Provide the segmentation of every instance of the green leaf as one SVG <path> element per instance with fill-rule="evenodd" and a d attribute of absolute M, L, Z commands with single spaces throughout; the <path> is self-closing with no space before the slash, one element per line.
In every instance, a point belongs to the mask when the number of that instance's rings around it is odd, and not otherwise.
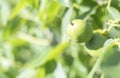
<path fill-rule="evenodd" d="M 28 42 L 26 40 L 19 38 L 12 38 L 14 39 L 10 39 L 10 44 L 14 46 L 17 46 L 28 45 Z"/>
<path fill-rule="evenodd" d="M 72 7 L 68 8 L 68 9 L 63 18 L 62 19 L 62 26 L 61 30 L 62 34 L 62 41 L 65 41 L 67 36 L 66 35 L 66 28 L 72 19 L 71 20 L 73 12 L 73 7 Z"/>
<path fill-rule="evenodd" d="M 11 20 L 18 15 L 16 14 L 20 14 L 19 13 L 27 4 L 27 0 L 20 0 L 13 10 L 10 17 Z"/>
<path fill-rule="evenodd" d="M 47 74 L 53 73 L 56 68 L 57 64 L 55 60 L 49 60 L 51 61 L 47 61 L 44 65 L 41 66 L 45 67 L 46 73 Z"/>
<path fill-rule="evenodd" d="M 87 69 L 77 57 L 74 61 L 74 62 L 73 66 L 78 76 L 82 78 L 86 78 L 88 74 L 88 70 Z"/>
<path fill-rule="evenodd" d="M 36 77 L 37 78 L 45 78 L 45 68 L 44 67 L 40 67 L 38 70 Z"/>
<path fill-rule="evenodd" d="M 12 45 L 11 47 L 10 43 L 6 43 L 2 46 L 4 46 L 5 56 L 9 59 L 10 59 L 12 63 L 13 63 L 15 59 L 12 49 Z"/>
<path fill-rule="evenodd" d="M 102 28 L 103 24 L 105 20 L 105 14 L 106 8 L 105 10 L 104 6 L 99 7 L 98 10 L 97 8 L 95 13 L 92 17 L 93 20 L 91 22 L 92 25 L 91 26 L 96 29 L 98 28 Z"/>
<path fill-rule="evenodd" d="M 101 68 L 104 74 L 105 74 L 105 78 L 119 78 L 120 76 L 119 71 L 120 73 L 120 51 L 117 46 L 112 46 L 114 47 L 109 47 L 106 51 L 102 61 L 101 64 Z"/>
<path fill-rule="evenodd" d="M 25 68 L 21 70 L 19 74 L 18 74 L 16 78 L 32 78 L 33 77 L 34 78 L 36 70 L 31 68 Z"/>
<path fill-rule="evenodd" d="M 65 42 L 66 43 L 61 43 L 59 44 L 53 49 L 47 52 L 48 51 L 44 52 L 41 53 L 29 63 L 27 65 L 31 67 L 36 67 L 40 66 L 44 64 L 48 61 L 55 59 L 58 59 L 63 52 L 69 45 L 69 43 Z"/>
<path fill-rule="evenodd" d="M 6 74 L 0 73 L 0 78 L 9 78 Z"/>
<path fill-rule="evenodd" d="M 58 61 L 57 64 L 57 66 L 54 72 L 54 74 L 55 78 L 67 78 L 66 72 L 62 64 L 60 64 L 62 63 Z"/>
<path fill-rule="evenodd" d="M 14 37 L 14 39 L 11 39 L 11 43 L 13 43 L 13 45 L 15 44 L 19 44 L 18 45 L 23 43 L 24 41 L 26 43 L 39 45 L 46 46 L 50 45 L 50 40 L 45 38 L 39 39 L 41 38 L 37 38 L 25 33 L 19 33 L 18 36 L 18 38 L 16 38 L 16 41 Z M 19 39 L 20 42 L 21 40 L 21 43 L 17 42 L 18 40 L 17 39 Z M 24 36 L 24 37 L 23 38 L 23 36 Z"/>
<path fill-rule="evenodd" d="M 119 19 L 120 18 L 120 14 L 118 10 L 116 8 L 112 7 L 111 6 L 108 10 L 108 14 L 107 14 L 109 18 L 116 20 L 114 19 Z"/>
<path fill-rule="evenodd" d="M 41 0 L 41 7 L 39 13 L 39 17 L 42 22 L 46 25 L 50 24 L 55 18 L 60 10 L 60 5 L 54 1 L 52 0 L 51 1 L 47 0 Z M 46 20 L 47 20 L 47 21 L 46 22 Z"/>
<path fill-rule="evenodd" d="M 59 55 L 60 57 L 63 52 L 63 50 L 65 50 L 69 45 L 69 43 L 67 42 L 63 42 L 65 43 L 61 43 L 54 48 L 56 49 L 51 50 L 48 55 L 46 59 L 47 61 L 52 59 L 56 59 L 59 58 Z"/>
<path fill-rule="evenodd" d="M 39 1 L 41 0 L 34 0 L 34 4 L 37 9 L 39 6 Z"/>
<path fill-rule="evenodd" d="M 5 26 L 2 32 L 2 36 L 3 42 L 5 40 L 9 40 L 9 38 L 10 38 L 14 35 L 12 34 L 16 34 L 17 30 L 19 30 L 20 27 L 23 21 L 19 18 L 17 17 L 12 20 L 11 21 L 13 22 L 9 22 L 6 27 Z"/>
<path fill-rule="evenodd" d="M 64 6 L 69 7 L 70 5 L 70 1 L 68 0 L 56 0 L 56 1 Z"/>
<path fill-rule="evenodd" d="M 10 16 L 10 7 L 7 3 L 3 1 L 0 5 L 1 5 L 1 21 L 3 26 L 6 26 Z"/>

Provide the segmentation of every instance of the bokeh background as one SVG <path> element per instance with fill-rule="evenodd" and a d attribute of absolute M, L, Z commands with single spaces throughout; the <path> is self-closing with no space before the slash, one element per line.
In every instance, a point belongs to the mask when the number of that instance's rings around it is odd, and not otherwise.
<path fill-rule="evenodd" d="M 0 78 L 87 78 L 87 76 L 93 66 L 95 62 L 97 57 L 97 53 L 93 55 L 90 55 L 82 45 L 74 43 L 70 44 L 66 42 L 67 37 L 66 34 L 66 27 L 71 20 L 76 19 L 84 19 L 84 18 L 88 19 L 88 23 L 95 29 L 103 28 L 107 13 L 106 12 L 106 8 L 108 1 L 109 0 L 0 0 Z M 120 1 L 118 0 L 113 0 L 111 5 L 119 10 L 120 6 Z M 97 72 L 94 74 L 94 78 L 100 78 L 101 73 L 101 69 L 97 69 Z"/>

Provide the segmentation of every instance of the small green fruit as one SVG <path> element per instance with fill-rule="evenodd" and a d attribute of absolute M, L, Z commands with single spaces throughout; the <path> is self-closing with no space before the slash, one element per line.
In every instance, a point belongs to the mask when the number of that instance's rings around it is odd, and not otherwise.
<path fill-rule="evenodd" d="M 96 34 L 93 34 L 93 36 L 90 40 L 85 43 L 86 48 L 90 49 L 91 50 L 96 50 L 103 47 L 104 42 L 105 44 L 106 38 L 104 36 L 98 33 L 94 33 Z"/>
<path fill-rule="evenodd" d="M 87 41 L 91 39 L 93 35 L 93 30 L 91 26 L 87 25 L 84 21 L 79 19 L 76 19 L 74 20 L 70 23 L 69 24 L 67 27 L 67 34 L 71 40 L 75 41 L 79 43 L 82 43 Z"/>

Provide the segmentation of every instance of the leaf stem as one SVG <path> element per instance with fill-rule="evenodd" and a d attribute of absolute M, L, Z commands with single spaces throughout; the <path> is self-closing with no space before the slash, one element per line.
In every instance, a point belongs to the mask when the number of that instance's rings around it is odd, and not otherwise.
<path fill-rule="evenodd" d="M 108 0 L 107 9 L 109 9 L 111 2 L 111 0 Z"/>
<path fill-rule="evenodd" d="M 88 75 L 87 78 L 93 78 L 93 76 L 96 70 L 99 66 L 101 62 L 104 55 L 104 51 L 103 51 L 97 60 L 95 64 Z"/>
<path fill-rule="evenodd" d="M 97 60 L 95 64 L 88 75 L 87 78 L 93 78 L 93 76 L 95 72 L 99 66 L 102 61 L 103 58 L 105 53 L 106 53 L 107 50 L 111 48 L 112 45 L 113 47 L 114 43 L 115 42 L 111 42 L 110 44 L 103 48 L 102 52 L 101 53 L 101 54 Z M 103 76 L 103 78 L 104 78 L 104 77 Z"/>

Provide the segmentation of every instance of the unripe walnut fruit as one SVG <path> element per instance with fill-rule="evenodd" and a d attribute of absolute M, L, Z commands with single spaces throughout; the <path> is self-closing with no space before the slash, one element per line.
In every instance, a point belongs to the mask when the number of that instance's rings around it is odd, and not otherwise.
<path fill-rule="evenodd" d="M 69 24 L 67 27 L 67 34 L 70 39 L 79 43 L 82 43 L 87 41 L 91 39 L 93 35 L 93 30 L 91 26 L 90 26 L 82 20 L 80 19 L 76 19 L 74 20 L 70 23 Z"/>
<path fill-rule="evenodd" d="M 92 38 L 88 41 L 85 43 L 86 48 L 90 49 L 91 50 L 96 50 L 103 47 L 104 42 L 105 44 L 106 39 L 107 38 L 102 35 L 98 33 L 94 33 Z"/>

